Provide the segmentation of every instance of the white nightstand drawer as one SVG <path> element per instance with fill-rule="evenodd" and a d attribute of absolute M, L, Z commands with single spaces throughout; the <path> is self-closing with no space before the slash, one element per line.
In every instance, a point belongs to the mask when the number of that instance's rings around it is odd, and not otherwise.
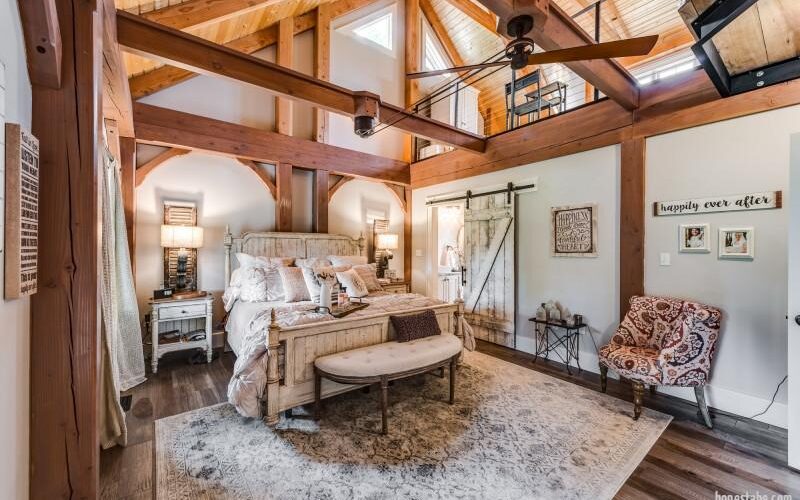
<path fill-rule="evenodd" d="M 179 305 L 160 307 L 158 312 L 160 320 L 179 319 L 206 315 L 206 304 L 188 304 L 184 305 Z"/>

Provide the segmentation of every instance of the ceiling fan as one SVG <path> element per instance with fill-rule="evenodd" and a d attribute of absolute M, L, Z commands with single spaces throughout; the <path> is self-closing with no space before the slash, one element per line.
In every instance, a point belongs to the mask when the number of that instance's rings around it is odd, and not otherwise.
<path fill-rule="evenodd" d="M 654 47 L 658 39 L 658 35 L 648 36 L 542 52 L 534 54 L 534 40 L 525 36 L 533 29 L 534 21 L 530 15 L 519 15 L 509 20 L 507 26 L 507 33 L 515 38 L 506 45 L 504 60 L 424 72 L 410 73 L 406 77 L 413 79 L 480 69 L 510 65 L 513 69 L 518 70 L 530 65 L 570 62 L 575 61 L 644 55 L 648 54 Z"/>

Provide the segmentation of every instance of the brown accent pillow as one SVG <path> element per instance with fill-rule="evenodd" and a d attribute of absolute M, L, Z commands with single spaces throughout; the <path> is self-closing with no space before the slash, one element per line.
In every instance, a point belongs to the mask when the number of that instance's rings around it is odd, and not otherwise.
<path fill-rule="evenodd" d="M 390 320 L 395 330 L 397 342 L 407 342 L 413 340 L 441 334 L 441 331 L 435 313 L 431 310 L 427 310 L 420 313 L 410 315 L 398 316 L 391 315 Z"/>

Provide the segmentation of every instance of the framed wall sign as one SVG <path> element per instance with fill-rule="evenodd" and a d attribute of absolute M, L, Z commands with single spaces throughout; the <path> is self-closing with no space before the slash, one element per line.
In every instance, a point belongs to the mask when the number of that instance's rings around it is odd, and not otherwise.
<path fill-rule="evenodd" d="M 655 216 L 681 215 L 687 215 L 704 213 L 774 209 L 782 207 L 782 191 L 765 192 L 723 196 L 704 198 L 670 201 L 655 202 L 653 208 Z"/>
<path fill-rule="evenodd" d="M 6 136 L 5 181 L 6 212 L 5 233 L 5 299 L 21 298 L 37 292 L 38 253 L 39 177 L 39 143 L 37 138 L 18 124 L 7 123 L 5 132 Z"/>
<path fill-rule="evenodd" d="M 593 204 L 553 207 L 551 211 L 551 252 L 552 256 L 575 257 L 597 257 L 597 206 Z"/>

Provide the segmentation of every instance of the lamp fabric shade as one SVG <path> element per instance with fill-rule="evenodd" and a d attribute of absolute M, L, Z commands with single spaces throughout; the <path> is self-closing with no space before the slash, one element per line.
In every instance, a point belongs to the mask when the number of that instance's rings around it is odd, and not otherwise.
<path fill-rule="evenodd" d="M 398 248 L 399 239 L 397 234 L 389 233 L 383 233 L 377 235 L 375 247 L 381 249 L 393 250 Z"/>
<path fill-rule="evenodd" d="M 165 248 L 199 248 L 203 246 L 203 228 L 195 226 L 161 225 L 161 246 Z"/>

